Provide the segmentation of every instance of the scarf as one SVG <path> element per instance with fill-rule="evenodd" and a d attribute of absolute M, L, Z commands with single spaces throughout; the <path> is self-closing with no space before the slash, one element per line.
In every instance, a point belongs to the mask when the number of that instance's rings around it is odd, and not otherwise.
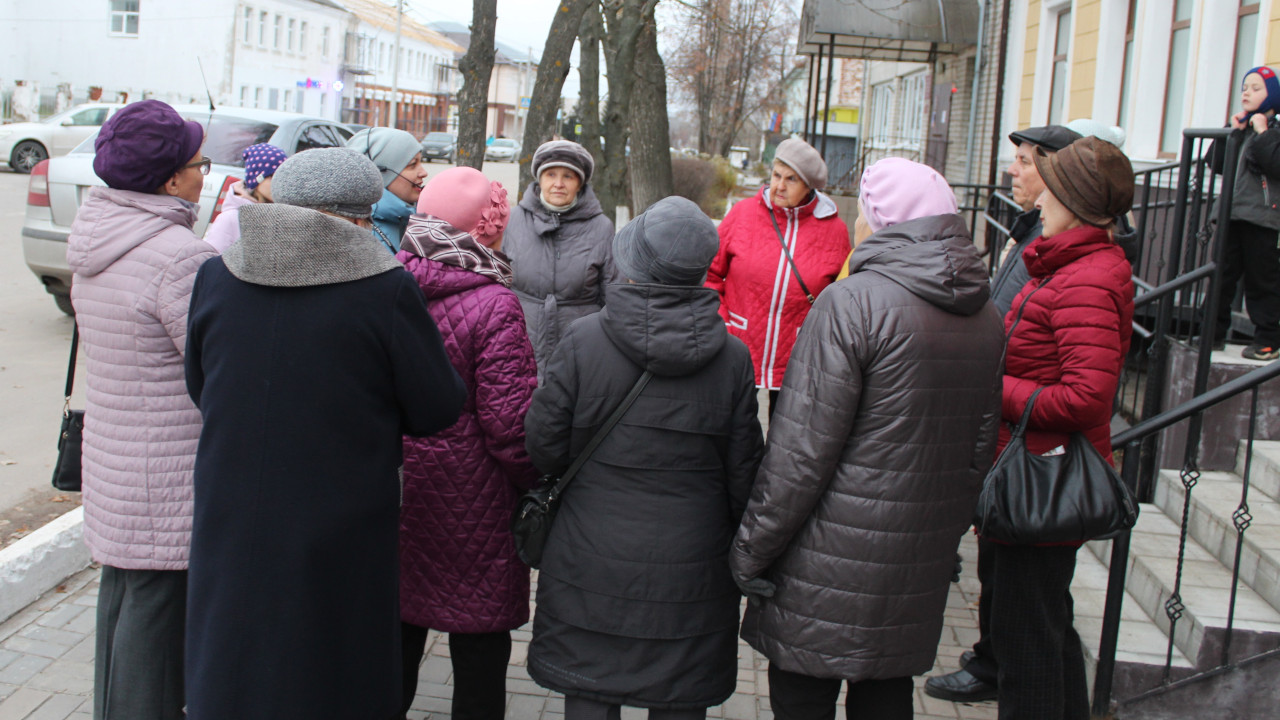
<path fill-rule="evenodd" d="M 539 191 L 538 196 L 540 202 L 544 208 L 553 213 L 563 213 L 568 211 L 577 205 L 579 200 L 580 194 L 576 195 L 572 201 L 566 205 L 562 206 L 553 205 L 547 202 L 542 196 L 541 192 Z"/>
<path fill-rule="evenodd" d="M 468 270 L 493 279 L 508 288 L 512 286 L 513 276 L 509 258 L 503 253 L 484 246 L 469 234 L 434 216 L 414 214 L 409 220 L 400 249 L 423 258 Z"/>

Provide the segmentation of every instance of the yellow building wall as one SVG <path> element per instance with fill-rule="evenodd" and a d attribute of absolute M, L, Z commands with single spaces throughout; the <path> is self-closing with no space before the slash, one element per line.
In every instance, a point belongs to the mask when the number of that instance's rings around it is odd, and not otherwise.
<path fill-rule="evenodd" d="M 1101 11 L 1101 0 L 1076 0 L 1073 7 L 1075 31 L 1071 53 L 1070 87 L 1065 121 L 1080 118 L 1088 118 L 1093 116 L 1093 98 L 1096 78 L 1099 31 Z"/>
<path fill-rule="evenodd" d="M 1265 55 L 1265 64 L 1272 67 L 1280 66 L 1280 2 L 1272 2 L 1270 9 L 1270 16 L 1267 20 L 1266 40 L 1264 45 L 1266 50 Z"/>
<path fill-rule="evenodd" d="M 1019 100 L 1019 121 L 1018 126 L 1022 128 L 1032 125 L 1031 118 L 1032 102 L 1034 92 L 1041 10 L 1041 0 L 1029 0 L 1026 14 L 1027 20 L 1022 82 Z"/>

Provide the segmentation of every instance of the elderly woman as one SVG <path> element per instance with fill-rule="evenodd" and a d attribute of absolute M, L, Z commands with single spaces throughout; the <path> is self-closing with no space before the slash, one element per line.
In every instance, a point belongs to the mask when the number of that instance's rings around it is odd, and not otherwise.
<path fill-rule="evenodd" d="M 800 333 L 769 434 L 767 450 L 730 557 L 736 581 L 753 598 L 743 622 L 743 638 L 767 657 L 771 707 L 778 720 L 833 718 L 840 687 L 847 683 L 847 717 L 905 720 L 913 716 L 913 677 L 933 667 L 957 551 L 992 458 L 998 406 L 1001 333 L 999 316 L 989 299 L 988 277 L 946 181 L 932 168 L 897 157 L 872 164 L 863 174 L 849 278 L 832 285 L 818 300 Z"/>
<path fill-rule="evenodd" d="M 402 714 L 408 713 L 417 689 L 418 671 L 430 629 L 448 633 L 453 675 L 452 717 L 473 720 L 501 720 L 505 707 L 505 680 L 511 649 L 511 631 L 527 622 L 529 614 L 530 569 L 517 557 L 508 522 L 520 492 L 531 487 L 538 477 L 526 452 L 523 421 L 537 383 L 536 368 L 519 301 L 511 290 L 511 267 L 501 249 L 509 211 L 506 190 L 473 168 L 457 167 L 434 176 L 422 193 L 397 257 L 416 279 L 427 300 L 427 308 L 446 338 L 449 358 L 467 386 L 467 399 L 459 422 L 433 437 L 404 439 L 404 488 L 401 515 L 401 602 L 403 669 Z"/>
<path fill-rule="evenodd" d="M 719 226 L 720 248 L 710 267 L 707 285 L 720 294 L 720 313 L 731 333 L 745 342 L 753 359 L 756 386 L 770 390 L 770 412 L 774 406 L 798 331 L 818 294 L 836 279 L 849 253 L 849 235 L 845 223 L 838 217 L 836 204 L 820 190 L 826 186 L 827 166 L 818 152 L 801 139 L 791 138 L 782 142 L 776 151 L 769 185 L 753 198 L 736 203 Z"/>
<path fill-rule="evenodd" d="M 511 260 L 514 274 L 513 291 L 520 298 L 540 375 L 568 326 L 575 320 L 598 311 L 605 303 L 605 286 L 619 279 L 612 258 L 613 223 L 605 216 L 590 184 L 595 164 L 590 153 L 578 143 L 562 140 L 546 142 L 535 151 L 531 165 L 535 178 L 512 213 L 503 248 Z"/>
<path fill-rule="evenodd" d="M 690 201 L 672 196 L 656 203 L 625 227 L 614 242 L 614 255 L 630 283 L 612 286 L 606 309 L 571 326 L 548 365 L 525 422 L 530 456 L 542 471 L 562 473 L 647 370 L 654 375 L 569 486 L 547 542 L 540 574 L 528 669 L 537 683 L 566 695 L 565 720 L 618 720 L 621 705 L 648 707 L 651 720 L 701 720 L 708 707 L 722 703 L 735 691 L 739 595 L 729 574 L 728 550 L 760 458 L 762 441 L 749 357 L 741 342 L 729 336 L 719 318 L 715 293 L 701 286 L 718 241 L 712 222 Z"/>
<path fill-rule="evenodd" d="M 361 154 L 345 148 L 311 149 L 286 160 L 275 174 L 274 202 L 241 209 L 241 240 L 201 269 L 192 292 L 186 370 L 187 388 L 204 419 L 196 461 L 187 646 L 188 717 L 192 720 L 307 718 L 397 718 L 400 689 L 400 625 L 398 595 L 398 539 L 403 435 L 425 436 L 453 425 L 466 396 L 415 280 L 369 233 L 369 218 L 384 186 L 376 166 Z"/>
<path fill-rule="evenodd" d="M 85 542 L 103 568 L 98 603 L 93 715 L 99 718 L 182 719 L 183 636 L 192 512 L 192 478 L 201 419 L 183 387 L 183 355 L 186 345 L 189 296 L 199 268 L 215 251 L 192 234 L 208 161 L 202 157 L 203 130 L 199 123 L 183 120 L 169 105 L 151 100 L 128 105 L 105 123 L 95 143 L 94 170 L 108 186 L 90 188 L 68 238 L 68 262 L 74 274 L 72 297 L 86 361 L 87 388 L 82 467 Z"/>
<path fill-rule="evenodd" d="M 1029 419 L 1025 445 L 1029 453 L 1051 453 L 1067 443 L 1071 433 L 1082 432 L 1104 458 L 1111 459 L 1110 430 L 1113 397 L 1130 340 L 1134 290 L 1130 265 L 1109 232 L 1117 218 L 1130 210 L 1135 182 L 1129 159 L 1114 145 L 1095 137 L 1086 137 L 1051 155 L 1038 149 L 1033 160 L 1046 188 L 1037 202 L 1043 224 L 1042 235 L 1023 252 L 1030 277 L 1004 320 L 1008 337 L 999 450 L 1009 442 L 1011 423 L 1017 424 L 1034 392 L 1040 391 Z M 1073 627 L 1073 607 L 1070 589 L 1078 548 L 1074 545 L 1016 546 L 994 543 L 991 587 L 991 640 L 997 663 L 1000 718 L 1089 718 L 1085 670 L 1080 639 Z"/>

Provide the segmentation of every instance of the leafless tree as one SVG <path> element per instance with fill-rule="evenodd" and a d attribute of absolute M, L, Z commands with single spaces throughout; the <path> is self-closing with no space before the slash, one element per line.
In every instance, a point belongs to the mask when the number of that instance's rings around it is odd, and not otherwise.
<path fill-rule="evenodd" d="M 635 214 L 643 212 L 649 205 L 673 193 L 673 185 L 665 69 L 657 44 L 657 28 L 651 17 L 641 32 L 635 66 L 636 80 L 633 92 L 631 123 L 632 152 L 629 157 L 632 209 Z"/>
<path fill-rule="evenodd" d="M 627 164 L 626 150 L 629 139 L 633 93 L 637 76 L 635 65 L 640 36 L 645 26 L 654 24 L 654 11 L 658 0 L 602 0 L 606 32 L 603 39 L 606 70 L 609 81 L 609 94 L 602 126 L 603 144 L 603 168 L 597 172 L 596 192 L 606 215 L 615 220 L 616 206 L 626 204 L 628 193 Z"/>
<path fill-rule="evenodd" d="M 463 77 L 463 83 L 458 95 L 459 117 L 457 148 L 457 165 L 479 169 L 483 163 L 488 110 L 488 93 L 495 53 L 496 0 L 473 0 L 473 15 L 469 48 L 459 62 L 459 69 Z"/>

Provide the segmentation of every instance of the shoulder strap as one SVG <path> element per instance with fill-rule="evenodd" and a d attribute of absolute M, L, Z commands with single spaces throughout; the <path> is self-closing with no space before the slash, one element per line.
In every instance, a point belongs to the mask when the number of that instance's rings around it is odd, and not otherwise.
<path fill-rule="evenodd" d="M 66 403 L 69 404 L 72 393 L 77 358 L 78 344 L 78 325 L 73 321 L 73 334 L 71 342 L 70 353 L 64 394 Z"/>
<path fill-rule="evenodd" d="M 766 209 L 770 218 L 793 274 L 805 294 L 810 306 L 814 303 L 816 299 L 802 279 L 792 256 L 786 244 L 772 208 L 766 205 Z"/>
<path fill-rule="evenodd" d="M 1050 275 L 1040 282 L 1034 290 L 1026 296 L 1020 306 L 1014 321 L 1010 327 L 1002 353 L 1000 367 L 1003 372 L 1009 342 L 1016 327 L 1019 322 L 1032 295 L 1047 284 L 1054 277 Z M 1036 390 L 1029 399 L 1019 422 L 1013 432 L 1014 437 L 1021 437 L 1025 432 L 1036 397 L 1045 388 L 1041 387 Z"/>
<path fill-rule="evenodd" d="M 645 370 L 631 389 L 629 393 L 594 435 L 582 451 L 558 481 L 555 486 L 554 493 L 558 496 L 565 488 L 599 445 L 639 396 L 654 374 L 649 370 Z"/>

